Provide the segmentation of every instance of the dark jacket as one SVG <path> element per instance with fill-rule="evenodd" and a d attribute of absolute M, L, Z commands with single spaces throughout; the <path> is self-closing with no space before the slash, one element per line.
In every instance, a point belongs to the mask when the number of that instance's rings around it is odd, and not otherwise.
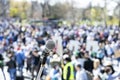
<path fill-rule="evenodd" d="M 7 62 L 8 70 L 11 69 L 15 69 L 16 67 L 16 63 L 14 59 L 9 59 L 11 60 Z"/>
<path fill-rule="evenodd" d="M 90 72 L 92 72 L 93 68 L 93 61 L 92 60 L 88 58 L 88 60 L 87 58 L 85 62 L 84 63 L 84 69 Z"/>

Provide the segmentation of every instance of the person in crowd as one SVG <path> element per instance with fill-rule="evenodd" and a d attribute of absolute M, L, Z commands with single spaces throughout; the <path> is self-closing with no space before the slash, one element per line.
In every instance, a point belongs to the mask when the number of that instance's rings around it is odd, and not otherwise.
<path fill-rule="evenodd" d="M 107 65 L 109 66 L 105 66 L 105 69 L 108 76 L 108 79 L 106 80 L 116 80 L 120 78 L 120 70 L 116 71 L 114 69 L 112 65 Z"/>
<path fill-rule="evenodd" d="M 13 50 L 15 53 L 15 63 L 17 63 L 16 66 L 20 68 L 22 71 L 22 67 L 23 69 L 25 65 L 24 63 L 24 59 L 27 59 L 28 63 L 29 63 L 30 60 L 32 62 L 27 66 L 31 66 L 31 70 L 34 65 L 34 70 L 37 71 L 38 71 L 37 67 L 39 62 L 39 56 L 38 51 L 35 51 L 34 49 L 35 47 L 39 47 L 41 50 L 44 49 L 46 41 L 49 39 L 53 39 L 54 41 L 54 37 L 58 36 L 61 37 L 61 44 L 64 51 L 63 50 L 63 55 L 66 54 L 68 54 L 71 59 L 72 57 L 72 62 L 74 66 L 77 62 L 78 63 L 87 71 L 88 71 L 94 75 L 94 79 L 97 80 L 101 79 L 105 80 L 108 75 L 111 80 L 117 71 L 118 73 L 117 68 L 119 69 L 120 67 L 120 57 L 118 53 L 119 53 L 120 45 L 120 28 L 117 26 L 105 27 L 101 25 L 101 26 L 80 25 L 73 25 L 69 27 L 63 26 L 62 26 L 55 28 L 53 26 L 49 25 L 50 26 L 44 26 L 46 25 L 39 26 L 35 24 L 30 25 L 32 24 L 22 25 L 21 23 L 17 24 L 14 24 L 14 21 L 10 19 L 11 20 L 2 19 L 4 20 L 0 20 L 0 54 L 5 55 L 10 46 L 14 46 Z M 63 77 L 65 80 L 74 79 L 73 76 L 75 75 L 76 77 L 76 71 L 72 69 L 74 68 L 71 63 L 70 59 L 63 59 L 65 60 L 60 60 L 64 62 L 65 66 L 63 69 Z M 114 73 L 110 74 L 106 70 L 106 69 L 102 71 L 100 67 L 104 67 L 104 62 L 108 60 L 112 61 L 113 63 L 115 59 L 118 62 L 112 65 L 114 71 L 111 70 L 112 68 L 110 67 L 110 73 L 112 72 Z M 97 66 L 95 68 L 94 64 L 94 59 L 100 59 L 100 66 L 97 65 L 98 62 L 95 62 L 96 64 Z M 98 43 L 98 44 L 91 46 L 90 47 L 88 43 L 90 41 L 94 41 Z M 47 68 L 51 67 L 48 65 L 50 65 L 49 61 L 47 61 L 48 66 L 47 67 Z M 74 55 L 74 52 L 77 52 L 81 54 Z M 74 44 L 74 43 L 75 40 L 78 44 Z M 72 39 L 73 43 L 71 44 L 70 42 Z M 10 62 L 11 61 L 14 59 L 10 58 Z M 30 55 L 26 55 L 31 52 L 31 54 Z M 79 47 L 79 50 L 75 48 Z M 98 74 L 100 70 L 100 74 L 98 76 Z M 74 49 L 71 49 L 71 45 L 73 48 Z M 7 60 L 5 56 L 5 61 Z M 9 70 L 11 74 L 11 70 Z M 88 48 L 91 47 L 91 49 Z M 59 55 L 62 56 L 62 54 Z M 31 72 L 33 72 L 32 69 Z M 87 53 L 89 52 L 90 54 Z M 71 74 L 73 73 L 74 75 Z M 100 79 L 99 77 L 100 75 Z M 105 79 L 104 77 L 105 75 Z"/>
<path fill-rule="evenodd" d="M 99 43 L 99 48 L 96 55 L 96 58 L 99 59 L 101 66 L 102 64 L 102 60 L 105 56 L 105 48 L 103 47 L 103 43 Z"/>
<path fill-rule="evenodd" d="M 0 54 L 0 69 L 2 72 L 2 74 L 4 78 L 4 80 L 6 80 L 6 78 L 4 70 L 4 59 L 2 54 Z M 1 77 L 2 77 L 2 76 L 1 75 Z"/>
<path fill-rule="evenodd" d="M 63 79 L 66 80 L 74 80 L 74 67 L 72 63 L 71 64 L 71 60 L 69 56 L 66 56 L 65 60 L 64 61 L 65 67 L 64 65 L 63 72 Z"/>
<path fill-rule="evenodd" d="M 84 67 L 85 58 L 83 56 L 84 53 L 83 53 L 79 51 L 75 52 L 75 60 L 71 61 L 73 62 L 74 61 L 73 65 L 74 63 L 74 65 L 79 64 L 82 66 L 80 67 Z M 77 53 L 77 54 L 76 55 L 76 53 Z"/>
<path fill-rule="evenodd" d="M 79 63 L 77 66 L 76 64 L 76 69 L 77 73 L 76 71 L 76 78 L 75 76 L 76 80 L 88 80 L 88 78 L 86 72 Z"/>
<path fill-rule="evenodd" d="M 14 52 L 9 51 L 7 55 L 8 55 L 9 59 L 10 59 L 6 64 L 8 67 L 8 72 L 10 75 L 10 79 L 12 80 L 16 80 L 16 64 Z"/>
<path fill-rule="evenodd" d="M 32 73 L 33 76 L 36 76 L 38 71 L 39 71 L 40 63 L 40 55 L 38 53 L 38 49 L 36 48 L 34 48 L 32 54 L 32 60 L 33 64 Z"/>
<path fill-rule="evenodd" d="M 112 57 L 114 54 L 113 48 L 112 50 L 110 43 L 111 45 L 110 41 L 106 41 L 105 49 L 106 51 L 107 57 Z"/>
<path fill-rule="evenodd" d="M 64 35 L 62 43 L 63 49 L 65 49 L 66 48 L 68 43 L 66 35 L 65 37 Z"/>
<path fill-rule="evenodd" d="M 51 80 L 62 80 L 62 70 L 60 65 L 61 65 L 60 57 L 56 52 L 55 54 L 55 50 L 54 53 L 49 53 L 53 55 L 50 59 L 50 64 L 51 68 L 48 70 L 50 70 L 49 75 L 50 73 Z"/>
<path fill-rule="evenodd" d="M 62 72 L 59 66 L 58 65 L 54 65 L 53 68 L 50 73 L 51 80 L 61 80 L 61 79 Z"/>
<path fill-rule="evenodd" d="M 100 76 L 94 76 L 93 80 L 101 80 Z"/>
<path fill-rule="evenodd" d="M 33 62 L 32 57 L 32 51 L 30 51 L 31 52 L 27 55 L 27 59 L 26 63 L 27 61 L 27 65 L 26 69 L 28 73 L 32 71 L 32 65 L 33 67 L 32 60 Z"/>
<path fill-rule="evenodd" d="M 17 65 L 17 70 L 20 74 L 18 75 L 23 76 L 23 70 L 25 57 L 24 53 L 21 46 L 23 45 L 20 43 L 18 43 L 18 46 L 15 52 L 16 63 Z"/>
<path fill-rule="evenodd" d="M 94 76 L 99 76 L 99 75 L 101 68 L 99 59 L 94 59 L 94 60 L 93 64 L 94 68 L 92 72 Z"/>
<path fill-rule="evenodd" d="M 85 59 L 86 59 L 84 63 L 84 69 L 92 73 L 93 67 L 93 62 L 90 58 L 88 53 L 87 51 L 84 55 Z"/>

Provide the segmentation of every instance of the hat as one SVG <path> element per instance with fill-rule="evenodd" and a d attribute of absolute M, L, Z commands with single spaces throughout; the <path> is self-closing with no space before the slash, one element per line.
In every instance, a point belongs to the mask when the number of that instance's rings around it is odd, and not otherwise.
<path fill-rule="evenodd" d="M 68 57 L 64 59 L 69 62 L 72 60 L 70 59 L 72 58 Z"/>
<path fill-rule="evenodd" d="M 63 49 L 65 50 L 62 52 L 67 53 L 70 51 L 68 49 Z"/>
<path fill-rule="evenodd" d="M 55 55 L 54 53 L 53 58 L 50 59 L 50 63 L 53 68 L 55 66 L 58 65 L 60 66 L 61 65 L 60 58 L 56 53 Z"/>
<path fill-rule="evenodd" d="M 38 48 L 33 48 L 34 53 L 35 52 L 38 52 L 39 51 Z"/>
<path fill-rule="evenodd" d="M 60 62 L 60 57 L 56 54 L 54 56 L 53 54 L 53 58 L 49 61 L 52 62 Z"/>
<path fill-rule="evenodd" d="M 66 53 L 64 56 L 63 54 L 63 59 L 65 59 L 69 57 Z"/>

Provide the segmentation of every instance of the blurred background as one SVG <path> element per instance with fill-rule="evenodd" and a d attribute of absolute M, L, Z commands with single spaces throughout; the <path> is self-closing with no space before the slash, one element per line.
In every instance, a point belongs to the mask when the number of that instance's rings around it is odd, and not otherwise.
<path fill-rule="evenodd" d="M 36 20 L 53 19 L 62 19 L 68 23 L 68 24 L 72 22 L 76 23 L 77 24 L 82 24 L 86 23 L 90 25 L 94 24 L 98 25 L 96 24 L 114 25 L 120 25 L 120 1 L 118 0 L 83 0 L 85 1 L 79 0 L 0 0 L 0 16 L 5 17 L 11 17 L 23 20 Z"/>

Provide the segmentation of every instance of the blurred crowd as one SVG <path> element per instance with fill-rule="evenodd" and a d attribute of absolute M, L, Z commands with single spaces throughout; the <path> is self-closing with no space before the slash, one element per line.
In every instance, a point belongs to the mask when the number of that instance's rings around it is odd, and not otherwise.
<path fill-rule="evenodd" d="M 23 68 L 25 68 L 27 73 L 31 75 L 33 80 L 36 76 L 39 70 L 40 66 L 40 57 L 42 53 L 43 49 L 44 51 L 46 41 L 50 39 L 53 39 L 54 36 L 60 36 L 62 40 L 62 47 L 63 51 L 62 58 L 57 51 L 58 47 L 55 48 L 52 53 L 52 56 L 48 56 L 46 63 L 47 61 L 47 63 L 42 75 L 48 77 L 45 79 L 52 80 L 120 80 L 120 27 L 116 26 L 107 26 L 109 27 L 101 26 L 96 26 L 80 25 L 82 26 L 71 25 L 70 27 L 64 26 L 55 27 L 49 26 L 40 26 L 31 24 L 33 25 L 27 24 L 28 25 L 15 24 L 10 21 L 6 20 L 1 20 L 0 23 L 0 56 L 0 66 L 3 70 L 4 66 L 8 66 L 8 72 L 10 75 L 10 79 L 13 80 L 20 80 L 16 78 L 19 77 L 24 76 L 23 73 Z M 95 51 L 91 45 L 89 50 L 86 48 L 88 40 L 89 41 L 96 41 L 98 44 L 98 49 Z M 54 64 L 50 65 L 50 59 L 56 57 L 58 57 L 56 59 L 60 58 L 62 60 L 58 61 L 60 64 Z M 79 43 L 77 44 L 71 48 L 68 47 L 72 46 L 70 44 L 71 41 L 76 41 Z M 75 47 L 78 46 L 77 50 Z"/>

